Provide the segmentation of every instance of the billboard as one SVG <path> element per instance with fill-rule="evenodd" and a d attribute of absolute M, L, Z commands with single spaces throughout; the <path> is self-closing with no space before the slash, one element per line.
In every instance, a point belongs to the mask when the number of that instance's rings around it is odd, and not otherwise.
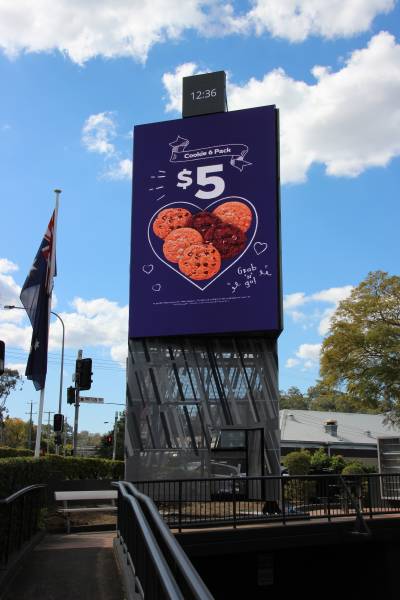
<path fill-rule="evenodd" d="M 134 130 L 133 200 L 131 246 L 129 337 L 142 337 L 265 331 L 279 333 L 281 329 L 281 302 L 277 114 L 275 106 L 257 108 L 136 126 Z"/>

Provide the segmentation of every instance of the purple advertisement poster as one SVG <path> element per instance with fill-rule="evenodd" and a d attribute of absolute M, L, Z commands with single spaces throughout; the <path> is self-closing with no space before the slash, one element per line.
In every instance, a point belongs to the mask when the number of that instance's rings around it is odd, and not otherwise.
<path fill-rule="evenodd" d="M 129 337 L 141 337 L 267 331 L 278 333 L 281 329 L 279 212 L 278 184 L 277 112 L 274 106 L 264 107 L 136 126 L 134 132 L 134 162 L 130 290 Z"/>

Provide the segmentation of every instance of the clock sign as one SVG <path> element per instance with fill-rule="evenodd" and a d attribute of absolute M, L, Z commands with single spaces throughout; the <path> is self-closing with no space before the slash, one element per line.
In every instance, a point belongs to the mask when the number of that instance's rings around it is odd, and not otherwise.
<path fill-rule="evenodd" d="M 203 74 L 183 78 L 183 92 L 182 97 L 183 99 L 182 112 L 183 117 L 189 117 L 222 112 L 226 112 L 226 75 L 224 71 Z"/>

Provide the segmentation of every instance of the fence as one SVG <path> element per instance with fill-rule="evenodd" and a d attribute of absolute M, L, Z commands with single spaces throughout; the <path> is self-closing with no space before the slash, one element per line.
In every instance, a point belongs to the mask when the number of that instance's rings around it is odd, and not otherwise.
<path fill-rule="evenodd" d="M 383 514 L 400 513 L 400 475 L 371 474 L 346 476 L 330 474 L 328 475 L 298 476 L 235 477 L 227 478 L 146 481 L 134 482 L 137 489 L 153 499 L 161 514 L 170 527 L 177 528 L 225 525 L 230 524 L 234 527 L 251 522 L 277 521 L 284 523 L 289 520 L 310 519 L 324 519 L 329 521 L 334 518 L 353 516 L 364 519 Z"/>
<path fill-rule="evenodd" d="M 18 491 L 6 498 L 0 499 L 0 567 L 5 569 L 11 556 L 22 548 L 23 544 L 33 537 L 38 530 L 41 510 L 46 504 L 45 488 L 48 487 L 44 484 L 36 484 L 24 488 Z"/>
<path fill-rule="evenodd" d="M 130 482 L 121 482 L 115 484 L 118 488 L 118 521 L 117 528 L 120 541 L 123 545 L 127 563 L 132 573 L 135 589 L 131 591 L 147 600 L 213 600 L 213 598 L 184 552 L 162 519 L 152 500 L 138 491 Z"/>

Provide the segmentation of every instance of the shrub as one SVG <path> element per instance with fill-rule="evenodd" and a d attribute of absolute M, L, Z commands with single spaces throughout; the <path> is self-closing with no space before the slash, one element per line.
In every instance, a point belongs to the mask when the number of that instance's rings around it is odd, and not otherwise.
<path fill-rule="evenodd" d="M 322 471 L 327 469 L 331 469 L 331 459 L 323 448 L 318 448 L 311 456 L 311 467 L 316 471 Z"/>
<path fill-rule="evenodd" d="M 27 456 L 33 456 L 35 451 L 24 448 L 14 448 L 5 446 L 1 446 L 0 449 L 0 459 L 3 458 Z"/>
<path fill-rule="evenodd" d="M 0 459 L 0 497 L 4 497 L 31 484 L 40 483 L 46 483 L 53 478 L 62 480 L 71 479 L 122 479 L 124 474 L 124 461 L 116 461 L 94 458 L 72 457 L 65 457 L 54 455 L 49 455 L 41 458 L 22 457 L 4 458 Z"/>
<path fill-rule="evenodd" d="M 309 451 L 305 450 L 295 451 L 290 453 L 284 457 L 283 461 L 289 472 L 289 475 L 293 476 L 298 475 L 306 475 L 310 472 L 311 464 L 311 455 Z"/>
<path fill-rule="evenodd" d="M 365 474 L 366 470 L 363 465 L 363 464 L 357 461 L 354 461 L 349 463 L 344 467 L 342 471 L 342 475 L 360 475 Z"/>

